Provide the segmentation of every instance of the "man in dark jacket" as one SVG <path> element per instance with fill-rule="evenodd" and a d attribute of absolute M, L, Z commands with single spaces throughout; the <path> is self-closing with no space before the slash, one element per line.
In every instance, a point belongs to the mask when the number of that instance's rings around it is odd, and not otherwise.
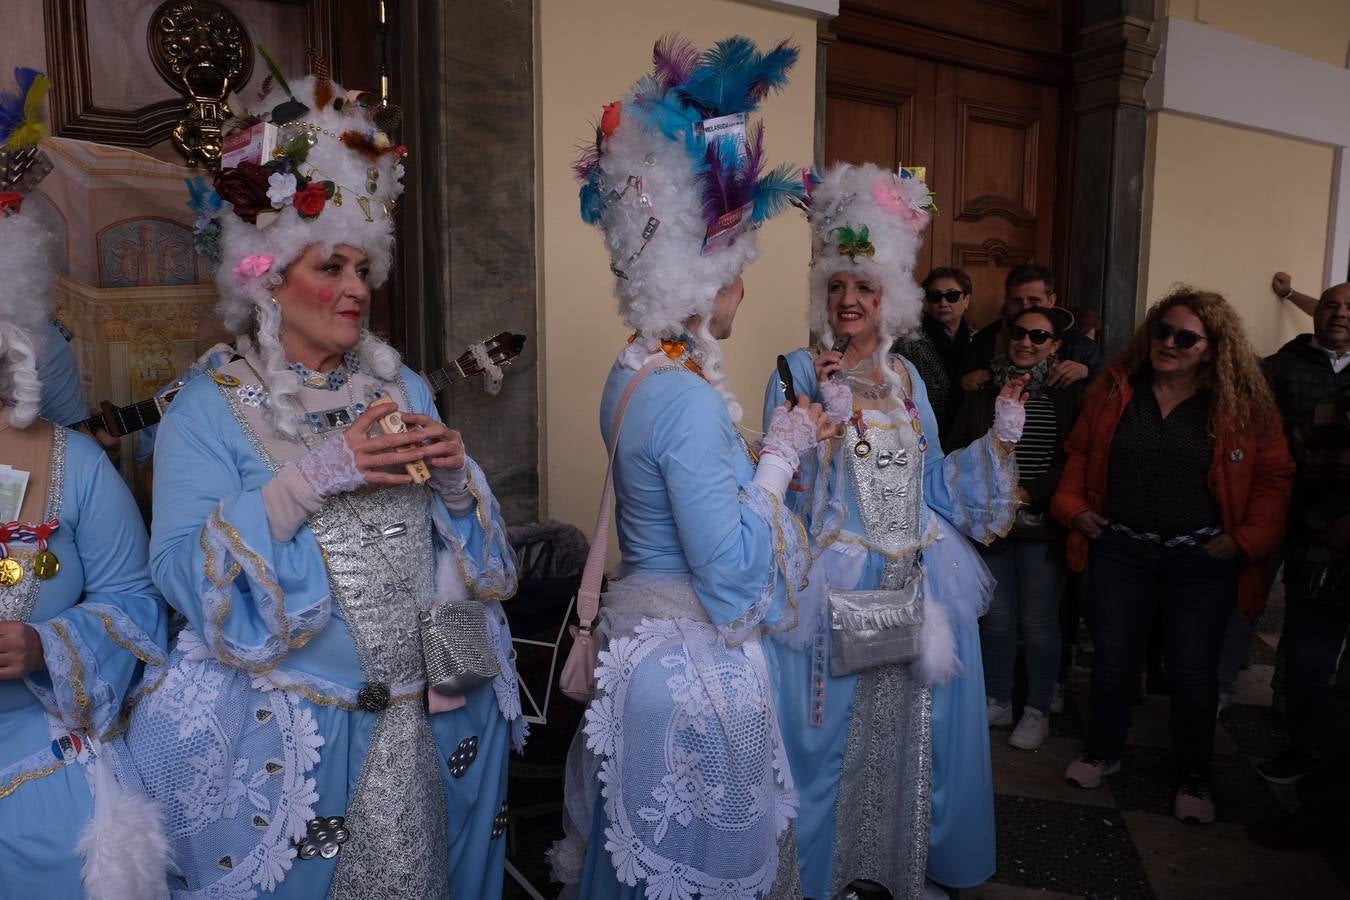
<path fill-rule="evenodd" d="M 1286 623 L 1282 642 L 1287 664 L 1287 722 L 1297 746 L 1258 769 L 1269 781 L 1297 781 L 1301 808 L 1294 813 L 1249 826 L 1249 833 L 1256 842 L 1272 847 L 1343 846 L 1350 833 L 1350 684 L 1332 682 L 1336 661 L 1350 625 L 1350 389 L 1348 385 L 1315 405 L 1308 419 L 1294 427 L 1291 446 L 1298 467 L 1288 529 L 1288 550 L 1285 563 Z M 1350 325 L 1350 290 L 1346 291 L 1347 321 Z M 1314 314 L 1322 317 L 1326 294 Z"/>
<path fill-rule="evenodd" d="M 963 358 L 961 388 L 966 391 L 978 390 L 990 379 L 992 358 L 1007 352 L 1007 322 L 1025 307 L 1055 307 L 1057 303 L 1053 274 L 1044 267 L 1032 264 L 1019 264 L 1010 271 L 1005 281 L 1005 299 L 1002 318 L 984 327 L 972 337 Z M 1075 328 L 1065 334 L 1059 354 L 1061 360 L 1046 383 L 1051 387 L 1063 387 L 1095 376 L 1104 364 L 1097 343 L 1086 338 Z"/>
<path fill-rule="evenodd" d="M 1296 337 L 1263 362 L 1298 465 L 1287 533 L 1284 573 L 1286 615 L 1279 653 L 1286 667 L 1284 689 L 1287 723 L 1295 745 L 1257 768 L 1261 776 L 1275 783 L 1294 783 L 1312 770 L 1325 752 L 1317 735 L 1326 723 L 1326 692 L 1334 675 L 1350 612 L 1350 574 L 1343 579 L 1332 562 L 1343 559 L 1350 570 L 1350 551 L 1340 545 L 1342 532 L 1350 539 L 1350 427 L 1337 414 L 1337 404 L 1350 401 L 1350 283 L 1325 290 L 1313 311 L 1313 333 Z"/>
<path fill-rule="evenodd" d="M 1332 287 L 1323 293 L 1313 311 L 1313 333 L 1296 336 L 1264 361 L 1263 365 L 1288 431 L 1306 421 L 1317 404 L 1333 395 L 1337 389 L 1350 383 L 1350 282 Z"/>

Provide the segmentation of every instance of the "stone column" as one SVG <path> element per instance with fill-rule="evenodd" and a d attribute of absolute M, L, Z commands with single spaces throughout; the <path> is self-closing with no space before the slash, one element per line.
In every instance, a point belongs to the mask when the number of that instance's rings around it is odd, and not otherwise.
<path fill-rule="evenodd" d="M 404 107 L 404 136 L 411 150 L 406 182 L 409 198 L 402 211 L 403 266 L 398 275 L 403 301 L 402 339 L 410 357 L 429 369 L 455 359 L 469 344 L 505 330 L 527 335 L 526 351 L 510 366 L 500 395 L 487 396 L 477 380 L 450 387 L 438 398 L 447 422 L 463 434 L 468 451 L 483 467 L 509 523 L 532 521 L 538 516 L 538 418 L 535 243 L 533 0 L 502 4 L 400 2 L 398 79 Z"/>
<path fill-rule="evenodd" d="M 1108 356 L 1125 344 L 1134 330 L 1140 269 L 1142 203 L 1148 124 L 1143 89 L 1152 72 L 1157 46 L 1149 40 L 1153 19 L 1153 0 L 1085 0 L 1077 51 L 1073 54 L 1074 104 L 1074 151 L 1068 296 L 1069 303 L 1098 309 L 1103 317 L 1099 338 Z"/>

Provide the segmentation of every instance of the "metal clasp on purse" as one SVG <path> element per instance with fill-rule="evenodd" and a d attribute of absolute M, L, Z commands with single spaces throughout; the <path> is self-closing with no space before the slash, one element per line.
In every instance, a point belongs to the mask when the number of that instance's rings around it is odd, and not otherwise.
<path fill-rule="evenodd" d="M 446 603 L 418 611 L 427 684 L 430 689 L 444 695 L 461 695 L 489 681 L 500 673 L 500 666 L 488 626 L 486 608 L 478 601 Z"/>

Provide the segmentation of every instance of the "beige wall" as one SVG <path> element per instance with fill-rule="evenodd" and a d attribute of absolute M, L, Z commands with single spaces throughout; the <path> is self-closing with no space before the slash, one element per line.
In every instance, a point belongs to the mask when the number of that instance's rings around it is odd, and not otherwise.
<path fill-rule="evenodd" d="M 1291 136 L 1305 131 L 1278 126 L 1280 108 L 1303 113 L 1305 93 L 1289 73 L 1292 69 L 1334 82 L 1338 74 L 1309 63 L 1310 70 L 1285 62 L 1272 62 L 1270 55 L 1246 43 L 1229 41 L 1229 58 L 1209 64 L 1228 71 L 1269 72 L 1262 84 L 1279 83 L 1290 106 L 1257 110 L 1235 105 L 1213 73 L 1197 88 L 1199 73 L 1191 74 L 1184 114 L 1152 111 L 1145 178 L 1140 311 L 1179 281 L 1220 291 L 1239 308 L 1257 352 L 1269 353 L 1295 334 L 1309 330 L 1309 318 L 1275 299 L 1268 286 L 1275 270 L 1290 271 L 1297 289 L 1317 295 L 1333 262 L 1327 253 L 1336 205 L 1335 178 L 1339 165 L 1336 147 Z M 1350 0 L 1158 0 L 1158 13 L 1264 44 L 1343 70 L 1350 47 Z M 1219 119 L 1240 120 L 1266 129 L 1248 127 Z M 1207 120 L 1211 108 L 1227 110 Z"/>
<path fill-rule="evenodd" d="M 1276 300 L 1269 288 L 1271 273 L 1280 268 L 1293 274 L 1294 283 L 1313 293 L 1321 289 L 1334 151 L 1329 147 L 1164 112 L 1150 116 L 1150 154 L 1152 170 L 1144 228 L 1144 306 L 1160 298 L 1175 281 L 1222 292 L 1239 309 L 1257 352 L 1270 353 L 1295 334 L 1309 330 L 1309 317 Z"/>
<path fill-rule="evenodd" d="M 765 46 L 790 37 L 803 49 L 788 90 L 767 100 L 762 111 L 771 161 L 811 162 L 814 106 L 815 20 L 734 0 L 546 0 L 537 5 L 538 151 L 539 328 L 541 348 L 541 504 L 546 515 L 592 530 L 606 459 L 598 428 L 599 395 L 607 373 L 628 334 L 620 322 L 600 233 L 579 221 L 576 183 L 569 168 L 578 145 L 587 139 L 603 105 L 621 96 L 650 67 L 650 47 L 663 32 L 677 30 L 704 47 L 725 36 L 741 32 Z M 733 337 L 724 344 L 731 383 L 747 410 L 746 425 L 757 426 L 763 388 L 777 354 L 802 344 L 807 334 L 805 290 L 809 245 L 805 221 L 794 212 L 769 223 L 759 234 L 760 258 L 746 273 L 747 297 L 738 314 Z"/>
<path fill-rule="evenodd" d="M 1161 0 L 1166 15 L 1202 23 L 1214 28 L 1284 49 L 1340 67 L 1346 66 L 1350 42 L 1350 3 L 1345 0 Z"/>

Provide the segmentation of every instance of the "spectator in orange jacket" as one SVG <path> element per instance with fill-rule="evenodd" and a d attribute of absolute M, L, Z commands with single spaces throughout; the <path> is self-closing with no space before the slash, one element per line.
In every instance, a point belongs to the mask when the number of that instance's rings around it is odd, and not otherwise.
<path fill-rule="evenodd" d="M 1079 571 L 1091 560 L 1090 580 L 1095 604 L 1092 715 L 1085 751 L 1065 772 L 1067 781 L 1091 789 L 1119 768 L 1139 661 L 1157 604 L 1164 619 L 1166 662 L 1171 690 L 1170 732 L 1180 780 L 1173 813 L 1185 822 L 1212 823 L 1215 811 L 1207 784 L 1218 700 L 1217 659 L 1227 624 L 1236 604 L 1256 615 L 1264 604 L 1266 584 L 1262 562 L 1280 546 L 1292 485 L 1293 466 L 1275 403 L 1235 310 L 1218 294 L 1179 287 L 1152 307 L 1130 343 L 1089 393 L 1076 426 L 1066 443 L 1066 464 L 1050 508 L 1056 519 L 1072 529 L 1067 548 L 1068 565 Z"/>

